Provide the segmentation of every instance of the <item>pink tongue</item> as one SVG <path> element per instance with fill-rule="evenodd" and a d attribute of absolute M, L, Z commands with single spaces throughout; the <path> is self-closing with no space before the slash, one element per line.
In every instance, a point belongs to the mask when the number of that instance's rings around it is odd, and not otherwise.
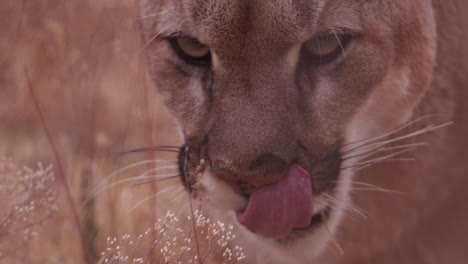
<path fill-rule="evenodd" d="M 276 239 L 286 237 L 293 228 L 304 228 L 310 225 L 313 212 L 313 202 L 310 175 L 300 166 L 296 164 L 288 168 L 287 175 L 282 180 L 274 184 L 263 187 L 251 194 L 248 204 L 244 211 L 237 211 L 237 218 L 240 223 L 256 233 L 263 236 Z"/>

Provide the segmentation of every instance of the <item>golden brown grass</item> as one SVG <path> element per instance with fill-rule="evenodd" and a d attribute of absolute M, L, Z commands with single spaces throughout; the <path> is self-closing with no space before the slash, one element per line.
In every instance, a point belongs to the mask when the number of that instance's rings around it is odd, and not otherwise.
<path fill-rule="evenodd" d="M 103 260 L 101 254 L 109 247 L 107 238 L 137 237 L 151 229 L 146 245 L 159 237 L 153 231 L 158 219 L 165 219 L 168 209 L 184 220 L 188 195 L 182 192 L 178 178 L 155 182 L 150 176 L 157 174 L 174 175 L 174 153 L 144 152 L 116 157 L 115 153 L 146 146 L 179 144 L 171 119 L 162 105 L 147 74 L 142 45 L 138 32 L 136 2 L 127 0 L 87 0 L 57 1 L 5 0 L 0 3 L 0 156 L 8 157 L 12 164 L 30 166 L 33 171 L 53 170 L 55 182 L 49 186 L 56 194 L 57 208 L 47 211 L 43 206 L 32 214 L 30 225 L 34 226 L 34 235 L 23 239 L 26 228 L 8 235 L 8 249 L 2 242 L 0 250 L 11 252 L 0 257 L 0 263 L 96 263 Z M 165 258 L 161 251 L 153 250 L 147 260 L 156 263 L 156 258 Z M 1 195 L 0 214 L 8 211 L 5 194 Z M 148 256 L 148 249 L 143 246 L 131 254 Z M 8 198 L 10 203 L 19 203 L 18 198 L 14 195 Z M 5 172 L 0 183 L 7 187 Z M 52 166 L 37 167 L 38 161 Z M 180 228 L 191 228 L 181 221 Z M 139 176 L 138 180 L 121 180 Z M 42 200 L 37 194 L 34 199 Z M 20 175 L 28 175 L 25 170 Z M 118 170 L 133 165 L 125 170 Z"/>

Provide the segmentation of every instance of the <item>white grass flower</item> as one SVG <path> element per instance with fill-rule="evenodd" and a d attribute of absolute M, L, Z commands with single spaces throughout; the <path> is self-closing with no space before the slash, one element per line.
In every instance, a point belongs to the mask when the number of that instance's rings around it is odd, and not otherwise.
<path fill-rule="evenodd" d="M 19 237 L 22 237 L 22 241 L 27 241 L 39 234 L 33 229 L 39 224 L 43 222 L 58 210 L 57 200 L 57 196 L 55 188 L 55 179 L 52 166 L 43 167 L 42 163 L 38 163 L 37 168 L 33 169 L 28 167 L 18 168 L 11 159 L 4 157 L 0 157 L 0 196 L 1 200 L 0 207 L 0 254 L 5 255 L 14 254 L 15 248 L 20 246 Z M 8 241 L 3 243 L 1 241 Z"/>
<path fill-rule="evenodd" d="M 101 253 L 101 262 L 110 263 L 127 264 L 131 258 L 133 264 L 146 263 L 206 263 L 205 260 L 214 255 L 218 255 L 223 258 L 223 263 L 242 263 L 245 258 L 242 248 L 238 246 L 230 246 L 236 236 L 233 233 L 233 226 L 217 221 L 213 221 L 204 215 L 199 209 L 193 213 L 197 234 L 207 234 L 206 236 L 196 237 L 194 230 L 191 229 L 192 225 L 189 224 L 193 218 L 187 217 L 184 225 L 184 221 L 180 221 L 173 213 L 167 212 L 164 219 L 158 219 L 156 223 L 152 229 L 147 229 L 144 233 L 137 236 L 139 241 L 140 248 L 131 247 L 135 242 L 129 239 L 131 235 L 124 235 L 120 241 L 108 238 L 107 243 L 106 251 Z"/>

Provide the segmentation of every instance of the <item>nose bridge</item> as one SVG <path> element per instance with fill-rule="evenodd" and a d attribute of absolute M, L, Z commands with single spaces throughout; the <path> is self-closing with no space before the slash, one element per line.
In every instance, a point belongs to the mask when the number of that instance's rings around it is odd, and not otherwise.
<path fill-rule="evenodd" d="M 268 167 L 279 171 L 278 160 L 290 162 L 295 145 L 295 120 L 298 116 L 293 112 L 298 111 L 293 107 L 294 95 L 292 84 L 287 76 L 278 73 L 278 68 L 270 66 L 261 66 L 255 63 L 256 67 L 245 67 L 243 71 L 229 70 L 229 75 L 218 75 L 214 87 L 214 110 L 216 114 L 216 120 L 209 136 L 209 152 L 213 159 L 241 170 L 251 171 L 258 167 Z"/>

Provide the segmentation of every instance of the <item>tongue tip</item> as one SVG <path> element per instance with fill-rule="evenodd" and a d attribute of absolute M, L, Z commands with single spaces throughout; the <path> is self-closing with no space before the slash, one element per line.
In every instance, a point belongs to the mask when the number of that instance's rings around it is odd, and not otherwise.
<path fill-rule="evenodd" d="M 288 170 L 286 177 L 277 183 L 263 187 L 252 194 L 246 208 L 235 211 L 236 217 L 239 223 L 253 232 L 268 238 L 278 239 L 286 237 L 295 228 L 304 228 L 309 226 L 313 211 L 313 201 L 310 175 L 300 165 L 294 164 Z"/>

